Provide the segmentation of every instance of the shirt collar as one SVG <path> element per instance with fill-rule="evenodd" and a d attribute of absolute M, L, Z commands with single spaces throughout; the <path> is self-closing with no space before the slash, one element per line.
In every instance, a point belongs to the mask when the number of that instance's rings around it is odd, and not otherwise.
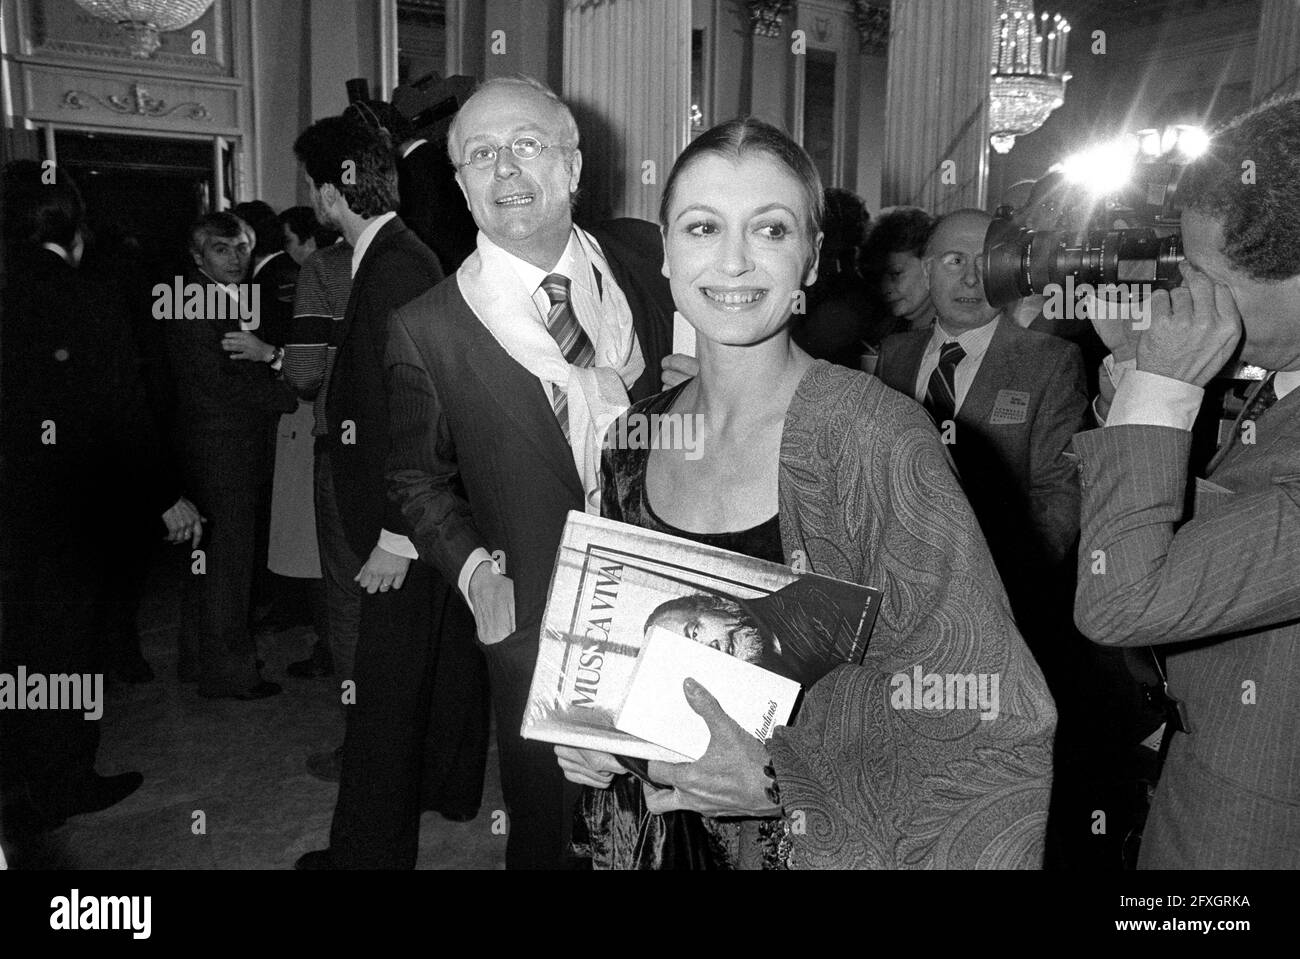
<path fill-rule="evenodd" d="M 397 211 L 389 211 L 373 219 L 362 232 L 354 249 L 351 264 L 351 272 L 354 279 L 369 246 L 378 232 L 384 225 L 397 216 Z"/>
<path fill-rule="evenodd" d="M 527 290 L 534 292 L 539 288 L 545 277 L 553 273 L 558 273 L 568 277 L 573 284 L 590 294 L 599 298 L 592 267 L 572 230 L 564 251 L 550 271 L 543 270 L 502 249 L 486 236 L 482 236 L 483 241 L 497 250 L 508 259 Z"/>
<path fill-rule="evenodd" d="M 1273 383 L 1274 391 L 1279 401 L 1300 385 L 1300 371 L 1287 371 L 1275 373 Z"/>
<path fill-rule="evenodd" d="M 262 259 L 259 263 L 255 265 L 250 278 L 255 278 L 258 274 L 267 264 L 280 255 L 284 255 L 284 251 L 277 251 Z"/>
<path fill-rule="evenodd" d="M 51 252 L 57 255 L 71 266 L 72 262 L 71 255 L 67 248 L 59 244 L 52 242 L 45 242 L 41 244 L 42 248 Z"/>
<path fill-rule="evenodd" d="M 966 357 L 980 359 L 987 350 L 1003 318 L 1001 314 L 982 327 L 963 332 L 954 338 L 944 331 L 937 321 L 933 324 L 931 336 L 927 344 L 926 355 L 939 353 L 944 343 L 954 340 L 961 345 Z"/>

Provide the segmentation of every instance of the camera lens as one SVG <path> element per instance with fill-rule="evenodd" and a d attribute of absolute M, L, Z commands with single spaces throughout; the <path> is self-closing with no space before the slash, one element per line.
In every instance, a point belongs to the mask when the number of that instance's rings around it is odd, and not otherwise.
<path fill-rule="evenodd" d="M 1069 277 L 1073 287 L 1110 285 L 1137 286 L 1139 292 L 1176 287 L 1181 281 L 1182 246 L 1179 234 L 1160 237 L 1152 229 L 1125 229 L 1076 234 L 1048 231 L 1035 232 L 1019 227 L 1009 220 L 994 220 L 985 237 L 986 272 L 984 277 L 985 295 L 991 305 L 1002 306 L 1029 295 L 1050 293 L 1052 286 L 1065 286 Z"/>

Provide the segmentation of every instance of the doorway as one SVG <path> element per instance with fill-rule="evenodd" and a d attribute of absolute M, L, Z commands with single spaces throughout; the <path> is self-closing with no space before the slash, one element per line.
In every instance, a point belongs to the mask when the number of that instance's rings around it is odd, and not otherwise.
<path fill-rule="evenodd" d="M 61 131 L 55 131 L 55 150 L 60 168 L 69 172 L 82 192 L 90 235 L 87 246 L 87 261 L 136 265 L 145 277 L 157 277 L 160 282 L 182 270 L 186 262 L 187 230 L 192 221 L 209 207 L 213 191 L 212 147 L 210 142 Z"/>

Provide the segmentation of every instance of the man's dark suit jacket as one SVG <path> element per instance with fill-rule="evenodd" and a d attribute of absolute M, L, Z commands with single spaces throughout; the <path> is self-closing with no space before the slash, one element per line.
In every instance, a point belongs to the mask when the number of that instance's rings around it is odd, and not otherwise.
<path fill-rule="evenodd" d="M 398 507 L 375 493 L 385 488 L 385 462 L 390 440 L 388 395 L 379 385 L 384 382 L 384 358 L 389 336 L 389 313 L 429 290 L 444 277 L 437 258 L 397 216 L 382 227 L 373 238 L 354 277 L 346 312 L 338 332 L 338 358 L 332 373 L 327 401 L 328 435 L 325 440 L 329 447 L 339 511 L 349 543 L 359 557 L 366 558 L 377 544 L 381 529 L 404 535 L 410 531 Z"/>
<path fill-rule="evenodd" d="M 5 536 L 11 546 L 25 529 L 46 545 L 94 539 L 114 513 L 129 526 L 143 524 L 146 515 L 155 520 L 178 499 L 181 487 L 147 402 L 129 322 L 112 283 L 68 264 L 53 252 L 41 248 L 11 261 L 4 308 L 3 397 L 4 494 L 0 494 L 0 509 L 10 517 Z M 55 443 L 41 442 L 46 420 L 53 422 Z"/>
<path fill-rule="evenodd" d="M 393 441 L 388 469 L 391 495 L 412 528 L 415 545 L 454 584 L 473 549 L 504 550 L 516 594 L 516 634 L 505 642 L 530 634 L 535 642 L 566 511 L 583 509 L 583 492 L 570 450 L 539 380 L 508 356 L 467 305 L 454 276 L 394 315 L 388 360 L 393 410 Z M 646 368 L 629 392 L 633 402 L 659 391 L 661 359 L 670 351 L 673 306 L 667 282 L 661 275 L 662 249 L 658 228 L 639 220 L 617 220 L 589 230 L 597 240 L 631 309 Z"/>
<path fill-rule="evenodd" d="M 293 308 L 299 265 L 285 252 L 280 252 L 267 260 L 251 281 L 260 288 L 261 326 L 255 333 L 261 340 L 276 346 L 282 346 L 288 342 L 293 323 Z"/>
<path fill-rule="evenodd" d="M 454 276 L 393 315 L 387 360 L 394 421 L 388 472 L 390 493 L 408 520 L 419 554 L 454 584 L 471 552 L 478 547 L 505 552 L 505 572 L 514 582 L 516 632 L 486 649 L 491 677 L 503 782 L 511 819 L 507 855 L 507 868 L 556 868 L 563 860 L 574 790 L 566 784 L 548 744 L 522 741 L 519 730 L 538 647 L 540 621 L 567 511 L 583 509 L 583 490 L 571 454 L 540 381 L 509 356 L 471 311 Z M 662 248 L 659 229 L 643 221 L 619 220 L 591 229 L 630 308 L 646 369 L 629 392 L 634 401 L 659 391 L 662 359 L 670 351 L 673 305 L 667 281 L 661 276 Z"/>
<path fill-rule="evenodd" d="M 956 417 L 955 441 L 950 448 L 965 490 L 1013 599 L 1017 590 L 1016 578 L 1060 567 L 1072 556 L 1078 530 L 1079 492 L 1075 466 L 1064 456 L 1074 434 L 1083 428 L 1089 402 L 1079 348 L 1058 338 L 1021 329 L 1004 315 Z M 894 334 L 883 341 L 876 373 L 888 386 L 914 397 L 916 378 L 931 329 Z M 1012 398 L 1026 400 L 1023 415 L 998 413 Z"/>

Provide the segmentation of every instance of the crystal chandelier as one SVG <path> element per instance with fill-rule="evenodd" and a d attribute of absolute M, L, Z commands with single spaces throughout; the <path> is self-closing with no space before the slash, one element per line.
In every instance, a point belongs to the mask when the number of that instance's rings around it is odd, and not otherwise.
<path fill-rule="evenodd" d="M 160 46 L 162 33 L 182 29 L 199 19 L 212 4 L 214 0 L 75 0 L 78 5 L 97 18 L 118 24 L 130 37 L 132 56 L 143 59 L 151 58 Z"/>
<path fill-rule="evenodd" d="M 995 0 L 995 13 L 989 123 L 991 145 L 999 154 L 1011 151 L 1016 138 L 1037 130 L 1054 110 L 1064 103 L 1065 85 L 1072 75 L 1064 70 L 1066 47 L 1071 25 L 1059 15 L 1036 17 L 1032 0 Z"/>
<path fill-rule="evenodd" d="M 777 37 L 781 35 L 781 26 L 784 15 L 788 12 L 790 5 L 790 0 L 748 0 L 747 6 L 753 33 L 758 36 Z"/>

